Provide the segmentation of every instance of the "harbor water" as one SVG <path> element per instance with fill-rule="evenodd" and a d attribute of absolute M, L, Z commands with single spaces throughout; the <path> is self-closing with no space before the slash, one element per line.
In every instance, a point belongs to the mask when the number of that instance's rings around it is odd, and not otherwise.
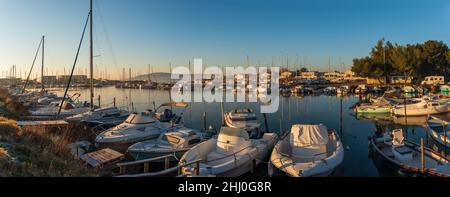
<path fill-rule="evenodd" d="M 356 95 L 341 96 L 331 95 L 318 95 L 316 96 L 280 96 L 279 110 L 275 113 L 267 115 L 268 131 L 278 133 L 289 132 L 292 124 L 323 124 L 329 128 L 337 131 L 342 140 L 345 150 L 344 162 L 334 174 L 334 176 L 363 177 L 394 176 L 404 176 L 403 172 L 390 165 L 379 156 L 371 152 L 368 143 L 368 137 L 374 135 L 376 130 L 384 130 L 396 128 L 403 128 L 408 130 L 406 135 L 408 139 L 420 143 L 420 138 L 424 139 L 427 146 L 440 152 L 447 150 L 440 146 L 429 137 L 422 125 L 427 117 L 416 117 L 408 118 L 408 126 L 405 126 L 405 118 L 393 118 L 389 115 L 365 116 L 355 115 L 352 108 L 361 98 Z M 140 112 L 157 107 L 161 104 L 170 101 L 169 91 L 138 89 L 121 89 L 113 87 L 95 88 L 95 104 L 98 105 L 98 95 L 100 95 L 100 106 L 112 106 L 115 97 L 116 105 L 131 110 L 133 106 L 135 111 Z M 185 126 L 201 130 L 210 125 L 218 129 L 221 125 L 221 103 L 202 103 L 190 103 L 184 114 Z M 264 125 L 264 118 L 260 111 L 260 105 L 256 103 L 234 103 L 224 103 L 225 112 L 239 108 L 250 108 L 258 114 L 262 129 L 266 129 Z M 89 89 L 71 89 L 68 94 L 81 93 L 80 101 L 89 101 Z M 257 176 L 268 176 L 267 160 L 259 165 L 257 171 Z M 450 120 L 450 114 L 439 115 L 446 120 Z M 180 113 L 182 109 L 173 108 L 176 113 Z M 56 92 L 59 96 L 63 94 L 62 90 Z M 206 111 L 206 124 L 204 117 Z"/>

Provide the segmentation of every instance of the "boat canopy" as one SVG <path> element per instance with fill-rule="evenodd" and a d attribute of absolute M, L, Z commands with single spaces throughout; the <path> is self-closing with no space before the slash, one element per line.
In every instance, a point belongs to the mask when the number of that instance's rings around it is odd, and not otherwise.
<path fill-rule="evenodd" d="M 155 123 L 153 122 L 157 121 L 150 116 L 144 115 L 131 114 L 126 120 L 125 122 L 131 124 L 144 124 Z"/>
<path fill-rule="evenodd" d="M 320 124 L 321 125 L 293 125 L 291 131 L 290 144 L 294 147 L 305 147 L 317 145 L 326 145 L 328 142 L 328 130 L 324 125 Z"/>

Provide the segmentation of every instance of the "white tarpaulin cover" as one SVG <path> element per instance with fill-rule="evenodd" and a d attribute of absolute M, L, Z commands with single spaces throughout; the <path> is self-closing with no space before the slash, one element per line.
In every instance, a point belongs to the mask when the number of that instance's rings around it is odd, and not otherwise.
<path fill-rule="evenodd" d="M 328 130 L 324 125 L 320 124 L 321 125 L 293 125 L 291 131 L 290 141 L 291 146 L 296 147 L 305 147 L 315 145 L 326 145 L 328 142 Z"/>

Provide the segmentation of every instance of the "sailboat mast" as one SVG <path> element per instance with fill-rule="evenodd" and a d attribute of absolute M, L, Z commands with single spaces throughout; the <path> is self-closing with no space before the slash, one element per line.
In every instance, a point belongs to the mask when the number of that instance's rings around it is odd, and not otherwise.
<path fill-rule="evenodd" d="M 42 60 L 41 75 L 41 86 L 42 92 L 45 88 L 44 83 L 44 56 L 45 36 L 42 36 Z"/>
<path fill-rule="evenodd" d="M 93 0 L 90 0 L 90 91 L 91 97 L 90 95 L 91 103 L 91 110 L 94 109 L 94 98 L 93 79 Z"/>

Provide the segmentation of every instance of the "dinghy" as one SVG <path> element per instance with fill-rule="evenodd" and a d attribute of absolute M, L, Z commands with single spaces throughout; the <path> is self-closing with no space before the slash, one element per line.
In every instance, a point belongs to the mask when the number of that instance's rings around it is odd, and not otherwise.
<path fill-rule="evenodd" d="M 117 151 L 126 151 L 129 146 L 135 143 L 147 140 L 155 139 L 159 137 L 162 133 L 181 127 L 181 125 L 174 125 L 167 123 L 162 123 L 155 119 L 154 119 L 152 115 L 147 113 L 143 113 L 141 114 L 132 114 L 121 124 L 106 130 L 97 135 L 95 141 L 95 145 L 100 148 L 109 148 L 113 149 Z"/>
<path fill-rule="evenodd" d="M 105 108 L 100 108 L 80 114 L 73 116 L 72 116 L 65 118 L 65 121 L 75 123 L 85 123 L 91 126 L 100 125 L 100 124 L 117 125 L 121 123 L 127 119 L 129 117 L 130 113 L 126 110 L 122 110 L 116 107 L 103 107 Z"/>
<path fill-rule="evenodd" d="M 256 115 L 251 109 L 245 108 L 247 109 L 237 109 L 225 114 L 225 122 L 228 127 L 235 128 L 245 128 L 249 130 L 260 127 L 260 123 L 259 123 Z"/>
<path fill-rule="evenodd" d="M 422 165 L 421 146 L 404 138 L 402 129 L 397 129 L 392 131 L 392 138 L 390 132 L 386 132 L 379 136 L 373 136 L 370 140 L 370 146 L 386 160 L 402 169 L 406 170 L 413 173 L 421 173 Z M 424 175 L 433 176 L 446 177 L 450 177 L 450 161 L 445 157 L 431 149 L 424 147 Z"/>
<path fill-rule="evenodd" d="M 285 138 L 278 142 L 272 152 L 270 161 L 273 166 L 291 177 L 319 177 L 328 176 L 342 163 L 344 156 L 344 150 L 341 142 L 336 132 L 332 130 L 328 130 L 324 125 L 320 124 L 321 125 L 293 125 L 290 134 Z"/>
<path fill-rule="evenodd" d="M 167 155 L 174 155 L 174 157 L 171 157 L 172 161 L 178 161 L 177 158 L 179 159 L 183 156 L 185 152 L 192 148 L 194 146 L 206 140 L 200 131 L 193 129 L 182 127 L 183 128 L 178 128 L 174 131 L 161 134 L 159 138 L 155 140 L 149 140 L 137 143 L 129 147 L 127 152 L 136 160 L 148 159 Z"/>
<path fill-rule="evenodd" d="M 427 121 L 426 124 L 426 128 L 432 138 L 443 146 L 450 147 L 450 132 L 448 127 L 449 123 L 449 122 L 433 116 L 429 116 Z"/>
<path fill-rule="evenodd" d="M 201 159 L 198 175 L 195 171 L 196 166 L 193 164 L 182 168 L 183 174 L 190 176 L 207 176 L 230 177 L 238 177 L 254 169 L 269 153 L 272 149 L 278 137 L 276 133 L 265 133 L 258 138 L 251 139 L 246 129 L 240 129 L 228 127 L 222 127 L 220 132 L 217 138 L 210 139 L 198 145 L 187 151 L 180 161 L 180 165 Z"/>
<path fill-rule="evenodd" d="M 450 107 L 448 103 L 441 103 L 437 101 L 428 101 L 424 100 L 420 102 L 415 104 L 407 104 L 406 107 L 406 111 L 404 105 L 399 105 L 395 107 L 392 111 L 394 115 L 399 116 L 424 116 L 437 114 L 446 113 L 450 111 Z"/>

